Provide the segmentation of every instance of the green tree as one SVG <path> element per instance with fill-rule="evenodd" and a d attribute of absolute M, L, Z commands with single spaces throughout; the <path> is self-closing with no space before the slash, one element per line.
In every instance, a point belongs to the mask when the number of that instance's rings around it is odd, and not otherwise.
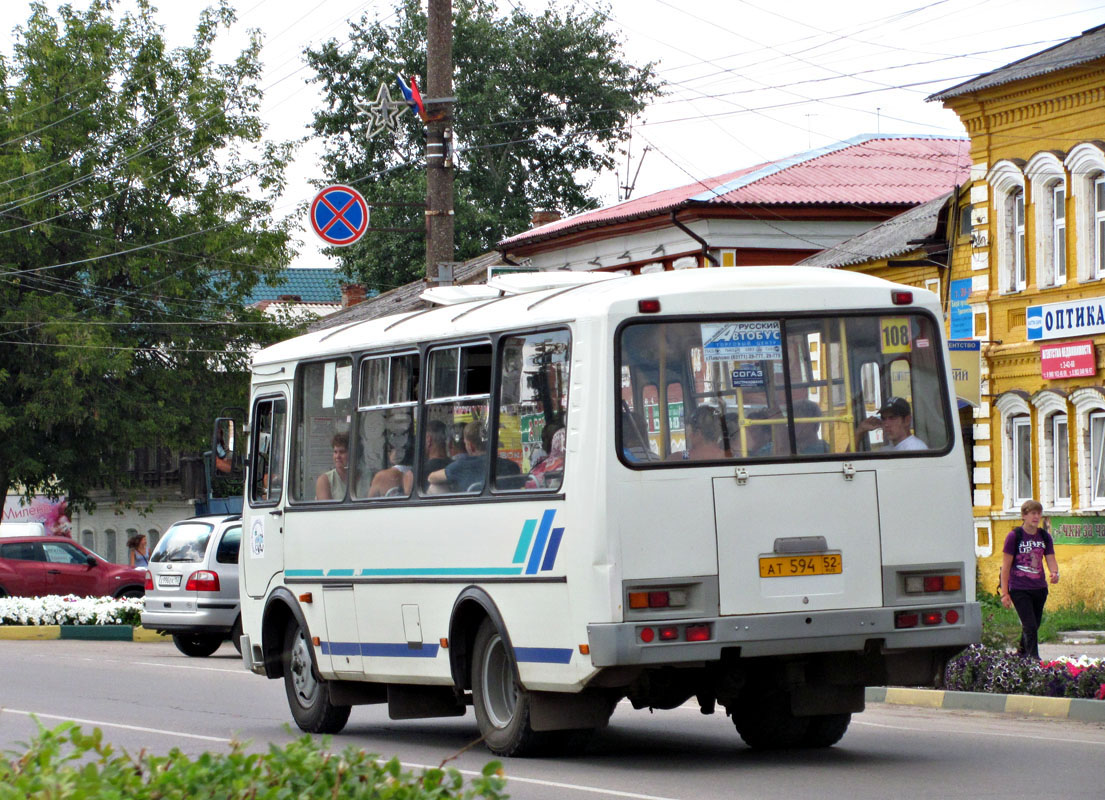
<path fill-rule="evenodd" d="M 83 13 L 63 5 L 54 18 L 43 4 L 32 3 L 26 26 L 15 29 L 13 57 L 0 60 L 0 489 L 68 496 L 71 503 L 91 508 L 90 491 L 103 485 L 130 499 L 124 476 L 128 457 L 138 447 L 202 448 L 216 408 L 245 401 L 248 348 L 273 338 L 277 331 L 258 314 L 241 306 L 260 276 L 274 274 L 289 261 L 287 222 L 272 221 L 272 207 L 291 147 L 264 143 L 258 114 L 259 36 L 230 64 L 213 63 L 212 46 L 220 29 L 234 21 L 233 11 L 225 3 L 200 14 L 192 44 L 169 52 L 149 4 L 140 1 L 135 14 L 116 15 L 111 0 L 94 0 Z"/>
<path fill-rule="evenodd" d="M 609 30 L 602 11 L 550 8 L 537 16 L 517 7 L 504 17 L 489 0 L 454 0 L 454 140 L 456 144 L 455 206 L 456 256 L 459 261 L 487 251 L 503 237 L 528 228 L 533 210 L 554 208 L 570 214 L 594 205 L 590 181 L 581 177 L 613 168 L 618 144 L 628 137 L 630 120 L 661 90 L 652 65 L 634 66 L 623 58 L 620 38 Z M 420 0 L 400 0 L 392 22 L 362 21 L 353 25 L 348 44 L 331 41 L 306 54 L 323 90 L 323 106 L 315 115 L 314 130 L 325 138 L 327 178 L 356 186 L 372 202 L 424 202 L 424 127 L 415 115 L 406 113 L 399 134 L 367 137 L 367 116 L 355 107 L 375 99 L 379 86 L 386 82 L 397 99 L 396 75 L 426 74 L 426 20 Z M 419 278 L 425 271 L 425 234 L 369 233 L 358 244 L 333 251 L 350 277 L 382 290 Z M 423 210 L 382 206 L 372 210 L 372 227 L 423 228 Z"/>

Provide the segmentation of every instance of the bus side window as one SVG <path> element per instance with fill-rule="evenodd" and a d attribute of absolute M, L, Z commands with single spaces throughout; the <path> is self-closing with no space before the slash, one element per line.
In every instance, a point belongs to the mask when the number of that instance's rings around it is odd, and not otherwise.
<path fill-rule="evenodd" d="M 356 459 L 352 466 L 351 494 L 356 498 L 408 497 L 413 489 L 413 461 L 416 443 L 415 430 L 420 365 L 418 353 L 405 353 L 387 356 L 366 358 L 361 364 L 356 420 Z"/>
<path fill-rule="evenodd" d="M 560 330 L 504 338 L 500 344 L 500 366 L 501 372 L 495 486 L 496 490 L 558 490 L 562 484 L 566 458 L 567 393 L 569 384 L 570 336 L 568 331 Z"/>
<path fill-rule="evenodd" d="M 483 490 L 487 472 L 487 446 L 492 366 L 492 349 L 489 342 L 440 348 L 430 352 L 427 366 L 426 419 L 427 436 L 423 437 L 419 482 L 423 492 L 430 494 L 477 494 Z M 443 436 L 447 452 L 441 453 L 438 444 Z"/>
<path fill-rule="evenodd" d="M 280 497 L 284 442 L 286 426 L 286 404 L 283 398 L 270 398 L 257 401 L 254 407 L 253 420 L 254 439 L 251 450 L 250 499 L 253 504 L 277 502 Z"/>
<path fill-rule="evenodd" d="M 296 412 L 290 476 L 290 496 L 295 501 L 315 501 L 320 479 L 325 480 L 331 500 L 339 501 L 345 498 L 349 477 L 348 465 L 354 445 L 349 438 L 352 409 L 352 358 L 344 357 L 327 361 L 307 364 L 300 367 L 297 374 Z M 344 449 L 344 458 L 339 456 Z"/>

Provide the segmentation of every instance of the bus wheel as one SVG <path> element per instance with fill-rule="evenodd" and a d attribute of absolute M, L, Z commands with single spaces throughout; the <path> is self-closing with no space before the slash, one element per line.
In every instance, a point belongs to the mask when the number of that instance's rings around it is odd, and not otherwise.
<path fill-rule="evenodd" d="M 809 717 L 795 717 L 791 711 L 789 693 L 777 690 L 768 692 L 734 710 L 732 715 L 736 729 L 744 742 L 753 749 L 787 749 L 803 745 L 809 729 Z"/>
<path fill-rule="evenodd" d="M 285 687 L 292 715 L 298 727 L 307 733 L 337 733 L 346 725 L 352 706 L 331 704 L 328 682 L 317 675 L 313 667 L 310 651 L 310 645 L 305 632 L 293 618 L 288 624 L 284 638 L 283 665 Z"/>
<path fill-rule="evenodd" d="M 810 717 L 807 731 L 802 742 L 803 747 L 816 748 L 829 747 L 837 743 L 844 735 L 850 723 L 851 713 L 836 714 L 820 715 Z"/>
<path fill-rule="evenodd" d="M 478 629 L 473 648 L 472 679 L 473 704 L 478 726 L 487 747 L 496 755 L 505 756 L 523 755 L 534 750 L 539 737 L 529 725 L 529 700 L 527 691 L 517 684 L 515 662 L 502 636 L 492 621 L 486 618 Z"/>

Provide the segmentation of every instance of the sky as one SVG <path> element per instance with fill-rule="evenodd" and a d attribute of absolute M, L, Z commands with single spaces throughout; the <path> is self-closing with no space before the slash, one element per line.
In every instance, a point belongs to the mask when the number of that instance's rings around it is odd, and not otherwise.
<path fill-rule="evenodd" d="M 634 63 L 654 62 L 667 91 L 635 123 L 631 142 L 615 173 L 591 176 L 597 207 L 673 187 L 824 146 L 867 133 L 966 135 L 955 114 L 924 98 L 970 78 L 1039 51 L 1105 22 L 1105 0 L 880 0 L 788 0 L 574 0 L 578 10 L 602 12 L 621 37 L 626 57 Z M 350 20 L 392 18 L 397 0 L 233 0 L 239 22 L 220 37 L 215 57 L 228 62 L 242 48 L 248 29 L 260 29 L 264 37 L 261 115 L 271 139 L 310 137 L 309 124 L 320 97 L 302 54 L 328 40 L 347 41 Z M 275 211 L 284 217 L 317 193 L 312 181 L 327 181 L 318 159 L 321 143 L 307 139 L 290 171 L 288 189 Z M 189 43 L 202 0 L 152 0 L 171 47 Z M 297 220 L 300 253 L 292 266 L 337 266 L 319 250 L 321 245 L 304 216 Z M 31 6 L 27 0 L 0 1 L 3 50 L 10 54 L 14 27 L 26 21 Z M 540 14 L 549 3 L 538 0 L 497 0 L 503 10 L 517 4 Z M 118 12 L 132 7 L 131 0 L 116 0 Z M 86 8 L 89 0 L 68 0 L 76 8 Z M 42 0 L 53 10 L 58 0 Z"/>

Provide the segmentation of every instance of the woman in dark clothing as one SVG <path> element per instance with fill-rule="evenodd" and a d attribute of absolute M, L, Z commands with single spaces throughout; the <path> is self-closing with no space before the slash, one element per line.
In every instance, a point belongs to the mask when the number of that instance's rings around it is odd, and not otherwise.
<path fill-rule="evenodd" d="M 1040 527 L 1042 505 L 1033 499 L 1022 503 L 1022 525 L 1011 531 L 1005 539 L 999 589 L 1003 606 L 1007 608 L 1015 608 L 1022 623 L 1022 634 L 1018 653 L 1039 661 L 1038 632 L 1049 589 L 1042 569 L 1046 561 L 1051 584 L 1058 584 L 1059 573 L 1052 539 L 1048 531 Z"/>

